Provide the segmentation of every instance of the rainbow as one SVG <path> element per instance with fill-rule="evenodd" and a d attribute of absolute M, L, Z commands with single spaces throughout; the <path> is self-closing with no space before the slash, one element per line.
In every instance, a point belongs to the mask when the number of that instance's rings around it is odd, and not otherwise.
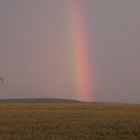
<path fill-rule="evenodd" d="M 86 26 L 84 18 L 84 12 L 80 3 L 82 1 L 78 0 L 70 0 L 70 21 L 70 46 L 73 50 L 74 59 L 74 73 L 76 89 L 76 92 L 78 100 L 89 101 L 93 100 L 92 99 L 92 93 L 91 84 L 89 59 L 89 51 L 88 53 L 89 43 L 87 33 Z"/>

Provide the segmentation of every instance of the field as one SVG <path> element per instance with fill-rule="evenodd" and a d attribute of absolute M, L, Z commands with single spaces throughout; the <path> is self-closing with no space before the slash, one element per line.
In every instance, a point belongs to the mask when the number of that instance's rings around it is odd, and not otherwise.
<path fill-rule="evenodd" d="M 56 104 L 52 103 L 48 104 L 42 103 L 43 104 L 31 103 L 10 103 L 12 104 L 4 103 L 0 103 L 0 140 L 140 140 L 140 105 L 115 104 L 111 104 L 85 103 L 77 103 L 69 104 L 71 103 L 62 104 L 60 103 Z"/>

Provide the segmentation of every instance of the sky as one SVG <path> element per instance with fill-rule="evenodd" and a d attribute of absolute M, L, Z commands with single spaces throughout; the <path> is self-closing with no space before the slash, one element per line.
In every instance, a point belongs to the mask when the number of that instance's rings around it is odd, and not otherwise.
<path fill-rule="evenodd" d="M 140 48 L 140 0 L 58 0 L 0 0 L 0 77 L 4 77 L 4 84 L 0 86 L 0 98 L 66 98 L 71 99 L 84 100 L 79 90 L 86 90 L 91 91 L 83 94 L 88 94 L 88 100 L 93 101 L 102 101 L 140 103 L 140 54 L 139 56 Z M 83 75 L 87 78 L 86 82 L 77 76 L 82 70 L 79 68 L 84 68 Z M 83 51 L 79 43 L 85 47 L 85 51 Z M 78 52 L 81 56 L 78 61 Z M 79 70 L 75 69 L 78 65 Z M 79 88 L 77 85 L 77 80 L 79 84 Z M 72 43 L 74 39 L 76 43 Z M 85 84 L 89 83 L 89 87 Z"/>

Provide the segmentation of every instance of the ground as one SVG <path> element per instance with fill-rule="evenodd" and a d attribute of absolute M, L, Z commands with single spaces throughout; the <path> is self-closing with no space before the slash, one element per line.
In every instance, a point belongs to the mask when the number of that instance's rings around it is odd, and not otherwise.
<path fill-rule="evenodd" d="M 140 140 L 140 105 L 118 104 L 81 103 L 56 103 L 58 104 L 52 103 L 10 103 L 0 103 L 0 140 Z"/>

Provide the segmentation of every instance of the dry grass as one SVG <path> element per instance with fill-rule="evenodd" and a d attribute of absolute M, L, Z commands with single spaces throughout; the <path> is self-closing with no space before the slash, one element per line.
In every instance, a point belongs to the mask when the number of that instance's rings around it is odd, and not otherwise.
<path fill-rule="evenodd" d="M 4 103 L 6 104 L 0 104 L 0 140 L 140 140 L 140 105 L 115 104 L 73 104 L 10 104 Z"/>

